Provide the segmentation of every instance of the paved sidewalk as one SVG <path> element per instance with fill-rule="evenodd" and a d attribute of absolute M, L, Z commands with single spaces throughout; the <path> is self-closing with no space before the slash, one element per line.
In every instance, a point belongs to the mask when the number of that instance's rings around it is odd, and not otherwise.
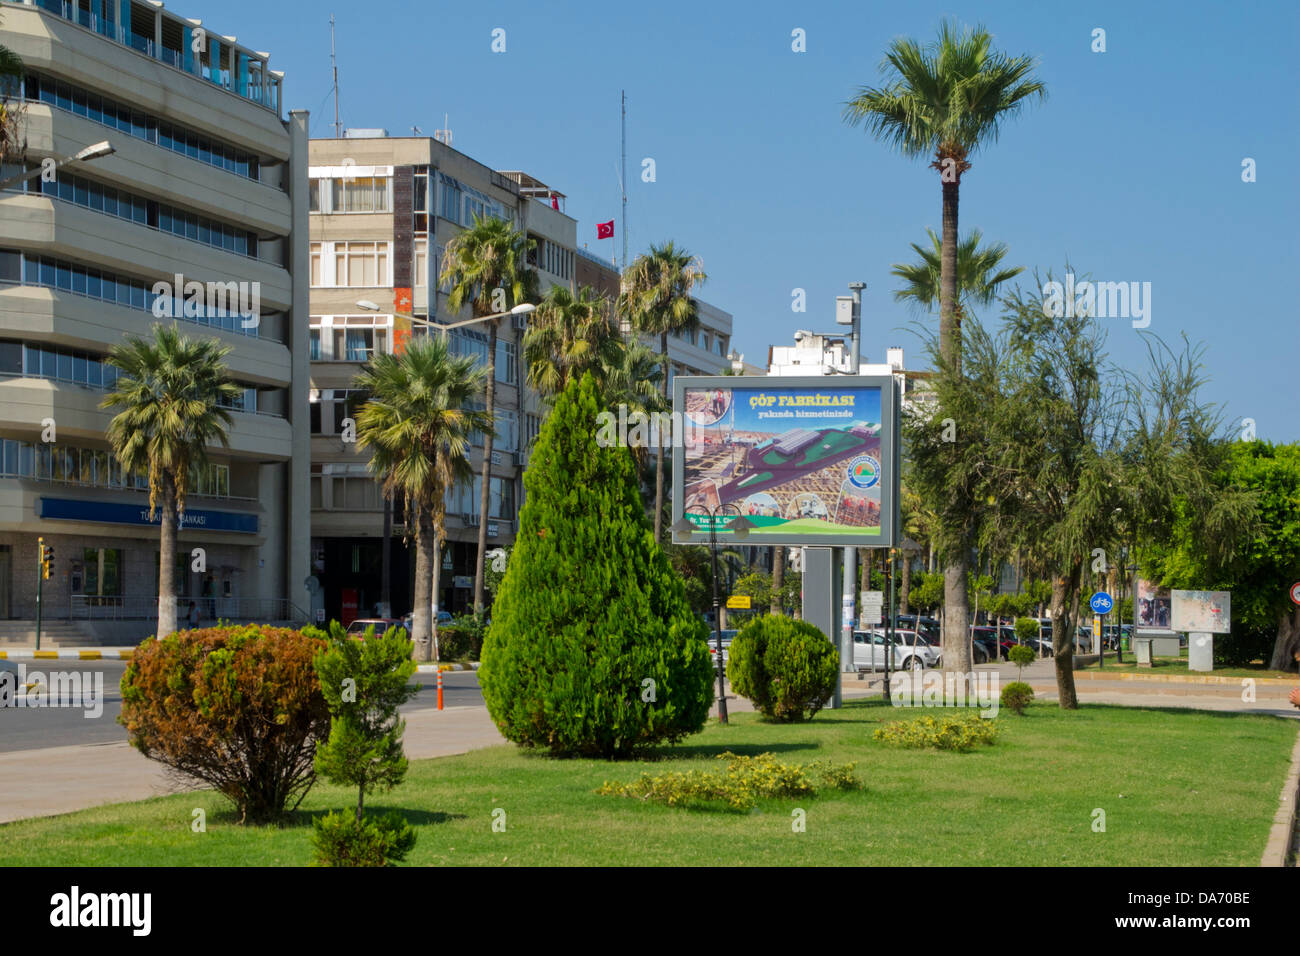
<path fill-rule="evenodd" d="M 37 650 L 33 647 L 9 647 L 0 648 L 0 660 L 74 660 L 131 659 L 136 648 L 130 647 L 58 648 Z"/>

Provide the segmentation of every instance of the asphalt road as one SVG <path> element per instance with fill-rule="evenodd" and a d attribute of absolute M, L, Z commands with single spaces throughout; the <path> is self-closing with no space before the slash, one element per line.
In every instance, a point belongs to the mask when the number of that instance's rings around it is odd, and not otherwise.
<path fill-rule="evenodd" d="M 48 747 L 121 742 L 126 740 L 125 728 L 116 721 L 121 711 L 120 681 L 127 663 L 119 661 L 51 661 L 14 662 L 27 664 L 27 675 L 39 672 L 48 678 L 51 671 L 81 675 L 83 690 L 93 692 L 102 680 L 102 702 L 98 693 L 92 694 L 90 714 L 103 707 L 97 717 L 88 715 L 85 696 L 75 701 L 76 706 L 30 708 L 0 707 L 0 752 L 35 750 Z M 444 707 L 484 706 L 475 672 L 444 672 Z M 402 708 L 403 713 L 436 707 L 436 674 L 417 674 L 414 682 L 424 687 L 413 700 Z"/>

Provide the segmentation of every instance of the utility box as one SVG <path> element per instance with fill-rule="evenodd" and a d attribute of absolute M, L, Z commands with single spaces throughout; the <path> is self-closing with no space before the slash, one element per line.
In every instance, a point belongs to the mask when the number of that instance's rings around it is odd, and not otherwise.
<path fill-rule="evenodd" d="M 1189 644 L 1188 667 L 1189 671 L 1213 671 L 1213 633 L 1190 633 L 1189 638 Z"/>
<path fill-rule="evenodd" d="M 1153 639 L 1146 637 L 1137 637 L 1134 642 L 1137 665 L 1141 667 L 1151 667 L 1153 662 L 1152 649 Z"/>

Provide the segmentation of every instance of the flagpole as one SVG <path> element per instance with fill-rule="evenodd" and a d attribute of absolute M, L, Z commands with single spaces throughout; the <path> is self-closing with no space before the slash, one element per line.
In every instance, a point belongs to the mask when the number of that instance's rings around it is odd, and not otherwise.
<path fill-rule="evenodd" d="M 622 241 L 622 268 L 620 272 L 627 267 L 627 233 L 626 218 L 627 202 L 626 183 L 627 179 L 626 172 L 626 94 L 624 89 L 621 93 L 621 187 L 622 210 L 621 217 Z"/>

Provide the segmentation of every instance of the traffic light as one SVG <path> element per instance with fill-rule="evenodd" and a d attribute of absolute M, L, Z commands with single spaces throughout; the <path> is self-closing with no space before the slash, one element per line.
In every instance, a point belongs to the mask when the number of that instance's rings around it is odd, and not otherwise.
<path fill-rule="evenodd" d="M 54 558 L 54 552 L 52 546 L 43 545 L 43 537 L 40 541 L 41 576 L 45 579 L 50 579 L 52 572 L 52 566 Z"/>

